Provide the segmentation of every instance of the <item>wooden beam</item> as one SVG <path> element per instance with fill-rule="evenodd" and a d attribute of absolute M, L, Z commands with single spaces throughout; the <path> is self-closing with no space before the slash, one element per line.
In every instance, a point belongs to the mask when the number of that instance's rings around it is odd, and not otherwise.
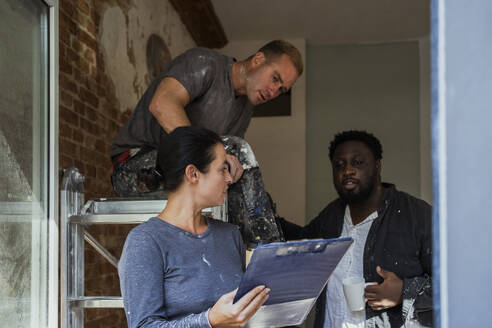
<path fill-rule="evenodd" d="M 210 48 L 221 48 L 226 45 L 228 41 L 220 21 L 217 16 L 210 0 L 169 0 L 178 13 L 182 21 L 197 44 L 199 46 Z"/>

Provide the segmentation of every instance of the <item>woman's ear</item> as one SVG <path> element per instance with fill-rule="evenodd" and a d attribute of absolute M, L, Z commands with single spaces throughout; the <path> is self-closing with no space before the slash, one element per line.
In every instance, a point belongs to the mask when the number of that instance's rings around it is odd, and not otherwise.
<path fill-rule="evenodd" d="M 189 164 L 185 169 L 185 179 L 189 182 L 193 184 L 197 183 L 200 175 L 200 171 L 192 164 Z"/>

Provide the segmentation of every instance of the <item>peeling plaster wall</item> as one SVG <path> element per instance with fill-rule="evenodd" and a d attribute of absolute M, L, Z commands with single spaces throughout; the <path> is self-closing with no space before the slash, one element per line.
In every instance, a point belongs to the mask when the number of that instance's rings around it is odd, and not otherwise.
<path fill-rule="evenodd" d="M 188 49 L 194 47 L 195 43 L 182 23 L 176 11 L 168 1 L 145 0 L 136 2 L 128 9 L 107 4 L 102 12 L 100 30 L 98 38 L 101 46 L 101 51 L 107 64 L 106 69 L 115 87 L 116 97 L 120 105 L 119 109 L 123 112 L 128 110 L 132 111 L 141 96 L 152 79 L 148 72 L 146 55 L 147 41 L 152 34 L 160 36 L 168 47 L 172 59 L 173 58 Z"/>

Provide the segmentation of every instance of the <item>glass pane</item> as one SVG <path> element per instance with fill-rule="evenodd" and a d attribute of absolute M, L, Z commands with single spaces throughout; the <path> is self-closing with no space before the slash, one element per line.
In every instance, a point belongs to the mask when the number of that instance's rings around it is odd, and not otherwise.
<path fill-rule="evenodd" d="M 0 322 L 2 327 L 45 327 L 47 320 L 46 314 L 47 304 L 47 201 L 48 109 L 47 51 L 48 33 L 48 9 L 42 0 L 0 0 L 0 77 L 0 176 Z"/>

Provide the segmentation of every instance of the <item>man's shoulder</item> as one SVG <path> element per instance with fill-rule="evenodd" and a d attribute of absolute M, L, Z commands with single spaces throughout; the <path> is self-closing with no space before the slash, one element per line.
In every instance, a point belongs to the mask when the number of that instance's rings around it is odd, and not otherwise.
<path fill-rule="evenodd" d="M 196 48 L 191 48 L 185 51 L 180 57 L 189 58 L 194 60 L 203 61 L 225 61 L 229 58 L 215 50 L 207 48 L 201 47 L 194 47 Z"/>
<path fill-rule="evenodd" d="M 431 209 L 431 205 L 427 203 L 427 202 L 408 193 L 403 191 L 398 190 L 394 187 L 394 192 L 395 198 L 396 198 L 400 201 L 407 202 L 410 206 L 423 208 L 427 208 Z"/>
<path fill-rule="evenodd" d="M 399 215 L 395 217 L 412 218 L 412 220 L 416 220 L 416 222 L 428 224 L 432 216 L 432 206 L 425 201 L 414 196 L 406 192 L 397 190 L 393 185 L 393 189 L 390 201 L 394 204 L 390 208 L 394 211 L 398 211 L 398 213 L 407 213 L 410 215 Z"/>
<path fill-rule="evenodd" d="M 162 77 L 172 77 L 176 79 L 185 87 L 192 98 L 200 96 L 204 89 L 208 89 L 212 82 L 218 78 L 229 72 L 229 65 L 233 60 L 214 50 L 206 48 L 191 48 L 174 59 L 168 67 Z M 195 72 L 192 74 L 189 72 Z"/>

